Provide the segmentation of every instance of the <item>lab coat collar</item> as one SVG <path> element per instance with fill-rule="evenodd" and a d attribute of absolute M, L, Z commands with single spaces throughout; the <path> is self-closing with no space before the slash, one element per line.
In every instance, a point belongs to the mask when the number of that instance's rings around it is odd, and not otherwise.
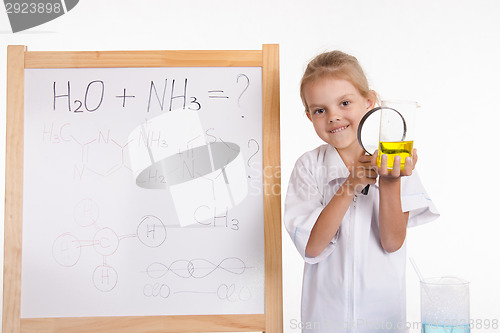
<path fill-rule="evenodd" d="M 327 172 L 327 180 L 330 182 L 336 179 L 342 178 L 346 178 L 349 176 L 350 172 L 340 156 L 336 148 L 330 145 L 327 145 L 325 153 L 325 164 Z"/>
<path fill-rule="evenodd" d="M 325 153 L 325 165 L 327 169 L 327 179 L 329 183 L 335 180 L 339 180 L 344 181 L 349 177 L 350 171 L 345 164 L 341 157 L 336 148 L 330 145 L 327 145 Z M 379 187 L 379 180 L 378 177 L 374 186 Z"/>

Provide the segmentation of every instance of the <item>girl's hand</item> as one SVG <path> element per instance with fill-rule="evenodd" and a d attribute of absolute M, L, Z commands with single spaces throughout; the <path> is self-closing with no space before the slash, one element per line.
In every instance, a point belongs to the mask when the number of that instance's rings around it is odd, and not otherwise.
<path fill-rule="evenodd" d="M 359 158 L 358 162 L 354 165 L 347 180 L 345 184 L 348 185 L 355 195 L 359 195 L 364 188 L 368 185 L 372 185 L 376 183 L 377 176 L 377 171 L 374 167 L 372 163 L 372 156 L 364 155 Z"/>
<path fill-rule="evenodd" d="M 379 168 L 376 163 L 377 159 L 378 151 L 374 153 L 371 159 L 371 164 L 375 166 L 378 174 L 381 178 L 388 179 L 398 179 L 403 176 L 410 176 L 412 173 L 416 165 L 418 159 L 417 150 L 413 148 L 413 158 L 407 156 L 404 163 L 404 170 L 401 170 L 401 163 L 400 156 L 395 156 L 393 169 L 389 170 L 387 167 L 387 155 L 382 155 L 381 160 L 381 165 Z"/>

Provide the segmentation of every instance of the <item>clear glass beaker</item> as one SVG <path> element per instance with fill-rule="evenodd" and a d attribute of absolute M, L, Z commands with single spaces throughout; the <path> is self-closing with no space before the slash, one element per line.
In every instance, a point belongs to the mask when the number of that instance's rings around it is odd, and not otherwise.
<path fill-rule="evenodd" d="M 400 164 L 401 170 L 404 170 L 405 160 L 406 157 L 413 157 L 413 148 L 415 125 L 415 119 L 416 111 L 419 107 L 418 103 L 414 101 L 382 100 L 381 105 L 380 125 L 379 136 L 379 143 L 377 163 L 380 168 L 382 154 L 388 155 L 387 164 L 389 170 L 393 169 L 395 156 L 400 156 L 401 160 Z"/>
<path fill-rule="evenodd" d="M 459 278 L 453 277 L 440 277 L 438 278 L 428 278 L 420 282 L 421 290 L 421 311 L 422 333 L 470 333 L 469 294 L 469 282 Z"/>

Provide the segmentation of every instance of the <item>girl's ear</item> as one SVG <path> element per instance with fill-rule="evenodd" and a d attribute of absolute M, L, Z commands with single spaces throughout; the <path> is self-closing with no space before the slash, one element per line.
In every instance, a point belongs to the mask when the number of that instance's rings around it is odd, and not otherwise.
<path fill-rule="evenodd" d="M 374 90 L 370 90 L 368 94 L 367 103 L 367 109 L 370 110 L 374 108 L 377 104 L 378 100 L 378 96 L 376 92 Z"/>
<path fill-rule="evenodd" d="M 309 120 L 312 121 L 311 116 L 308 110 L 305 110 L 305 112 Z"/>

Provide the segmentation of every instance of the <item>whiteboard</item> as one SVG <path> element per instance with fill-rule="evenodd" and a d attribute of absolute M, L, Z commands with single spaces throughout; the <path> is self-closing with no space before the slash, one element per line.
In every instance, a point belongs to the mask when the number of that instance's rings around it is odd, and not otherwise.
<path fill-rule="evenodd" d="M 262 149 L 262 67 L 203 67 L 196 68 L 25 69 L 25 84 L 23 222 L 21 318 L 169 315 L 254 314 L 264 313 L 264 239 Z"/>

